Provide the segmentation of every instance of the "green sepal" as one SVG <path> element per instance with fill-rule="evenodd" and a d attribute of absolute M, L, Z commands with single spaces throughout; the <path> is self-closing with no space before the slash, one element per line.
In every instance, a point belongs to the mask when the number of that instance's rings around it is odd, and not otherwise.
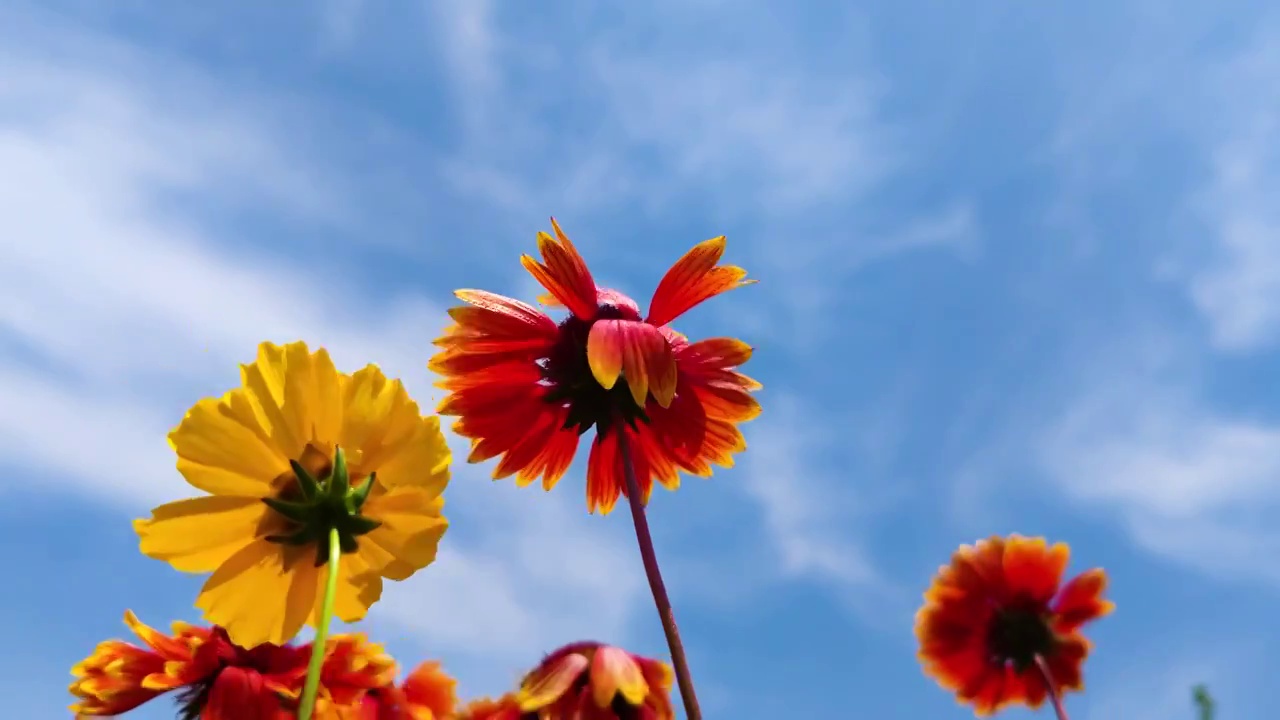
<path fill-rule="evenodd" d="M 357 514 L 362 508 L 369 496 L 372 488 L 376 480 L 376 471 L 368 477 L 364 483 L 352 489 L 348 496 L 347 505 L 350 511 Z"/>
<path fill-rule="evenodd" d="M 290 460 L 290 467 L 297 481 L 298 486 L 303 497 L 307 501 L 314 501 L 321 493 L 321 488 L 317 480 L 296 460 Z"/>
<path fill-rule="evenodd" d="M 350 489 L 349 475 L 344 450 L 338 446 L 335 451 L 335 456 L 332 471 L 327 481 L 326 488 L 330 498 L 345 499 Z"/>
<path fill-rule="evenodd" d="M 269 497 L 261 499 L 263 503 L 287 519 L 298 523 L 305 524 L 314 506 L 312 503 L 287 501 Z"/>
<path fill-rule="evenodd" d="M 338 523 L 340 534 L 344 536 L 349 535 L 353 537 L 357 537 L 368 533 L 382 525 L 380 521 L 360 515 L 348 516 Z"/>

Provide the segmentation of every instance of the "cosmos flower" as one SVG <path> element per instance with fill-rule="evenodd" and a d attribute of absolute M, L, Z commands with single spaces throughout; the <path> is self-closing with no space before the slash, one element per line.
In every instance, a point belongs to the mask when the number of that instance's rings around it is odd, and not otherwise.
<path fill-rule="evenodd" d="M 189 484 L 207 495 L 159 506 L 150 519 L 135 521 L 142 552 L 183 572 L 212 573 L 195 602 L 209 621 L 225 628 L 235 642 L 247 648 L 265 642 L 280 644 L 292 638 L 305 622 L 319 623 L 330 529 L 337 528 L 343 553 L 334 614 L 344 622 L 358 621 L 381 595 L 383 579 L 402 580 L 432 562 L 447 523 L 442 514 L 442 493 L 448 481 L 450 456 L 436 417 L 423 417 L 399 381 L 390 381 L 373 364 L 351 375 L 338 372 L 324 349 L 311 353 L 303 342 L 282 346 L 263 342 L 255 362 L 241 367 L 242 385 L 221 397 L 198 401 L 168 438 L 178 457 L 177 467 Z"/>
<path fill-rule="evenodd" d="M 281 646 L 266 644 L 247 650 L 232 643 L 222 627 L 202 628 L 174 622 L 172 635 L 165 635 L 141 623 L 130 611 L 125 614 L 125 622 L 146 646 L 142 647 L 116 640 L 101 643 L 91 655 L 71 670 L 76 679 L 68 689 L 79 701 L 69 708 L 79 716 L 114 716 L 130 711 L 162 694 L 180 690 L 180 718 L 207 720 L 285 720 L 294 716 L 290 698 L 301 687 L 311 650 L 309 646 Z"/>
<path fill-rule="evenodd" d="M 525 677 L 515 698 L 520 710 L 540 717 L 557 718 L 580 718 L 586 720 L 673 720 L 674 715 L 670 699 L 673 677 L 671 667 L 659 661 L 634 655 L 622 649 L 593 642 L 580 642 L 565 646 L 547 656 L 542 663 Z"/>
<path fill-rule="evenodd" d="M 1050 692 L 1044 677 L 1047 672 L 1057 692 L 1082 690 L 1082 665 L 1091 645 L 1080 631 L 1083 625 L 1110 612 L 1114 604 L 1101 598 L 1108 578 L 1100 568 L 1088 571 L 1062 585 L 1063 574 L 1069 558 L 1069 547 L 1061 542 L 1050 546 L 1042 539 L 1013 535 L 1008 538 L 993 537 L 959 549 L 948 566 L 943 566 L 925 595 L 925 603 L 916 616 L 916 633 L 920 644 L 919 655 L 926 673 L 983 716 L 1015 703 L 1039 708 Z"/>
<path fill-rule="evenodd" d="M 712 465 L 732 466 L 734 454 L 746 448 L 738 425 L 759 415 L 760 405 L 748 394 L 761 386 L 734 369 L 748 361 L 753 350 L 741 341 L 727 337 L 691 342 L 667 325 L 704 300 L 749 283 L 742 268 L 718 265 L 726 245 L 723 236 L 700 243 L 677 261 L 659 282 L 645 317 L 632 299 L 614 290 L 598 287 L 577 249 L 552 219 L 555 237 L 539 232 L 538 246 L 543 262 L 524 255 L 521 263 L 549 293 L 538 300 L 568 309 L 568 316 L 559 323 L 530 304 L 480 290 L 459 290 L 454 294 L 468 305 L 449 310 L 453 323 L 435 343 L 441 348 L 429 367 L 444 378 L 438 385 L 449 392 L 437 412 L 459 417 L 452 429 L 472 441 L 469 463 L 502 456 L 494 471 L 494 479 L 515 475 L 518 486 L 540 478 L 549 491 L 567 470 L 577 450 L 579 435 L 596 428 L 587 471 L 587 503 L 590 511 L 609 512 L 625 489 L 619 435 L 625 433 L 644 501 L 648 499 L 655 480 L 672 490 L 679 486 L 679 472 L 709 477 Z"/>
<path fill-rule="evenodd" d="M 453 714 L 456 706 L 455 680 L 444 672 L 437 662 L 423 662 L 399 684 L 395 683 L 396 665 L 379 645 L 367 642 L 362 635 L 340 635 L 330 639 L 321 676 L 322 693 L 314 720 L 443 720 Z"/>

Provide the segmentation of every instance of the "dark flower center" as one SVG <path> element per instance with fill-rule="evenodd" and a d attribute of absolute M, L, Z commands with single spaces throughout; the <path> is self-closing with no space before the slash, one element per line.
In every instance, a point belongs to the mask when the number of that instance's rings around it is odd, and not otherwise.
<path fill-rule="evenodd" d="M 988 646 L 991 662 L 999 664 L 1012 663 L 1017 671 L 1021 672 L 1034 665 L 1037 656 L 1045 657 L 1053 650 L 1055 638 L 1044 614 L 1031 608 L 1008 608 L 997 611 L 989 629 Z"/>
<path fill-rule="evenodd" d="M 644 409 L 635 403 L 625 378 L 620 378 L 613 388 L 606 390 L 595 380 L 590 368 L 587 355 L 587 343 L 592 325 L 598 320 L 615 319 L 640 320 L 632 309 L 603 303 L 598 309 L 595 320 L 585 321 L 572 314 L 559 324 L 559 336 L 546 358 L 540 363 L 544 382 L 550 389 L 545 398 L 548 402 L 567 407 L 569 412 L 564 425 L 564 429 L 575 428 L 582 435 L 594 425 L 598 427 L 598 440 L 619 420 L 635 428 L 637 420 L 648 423 Z"/>

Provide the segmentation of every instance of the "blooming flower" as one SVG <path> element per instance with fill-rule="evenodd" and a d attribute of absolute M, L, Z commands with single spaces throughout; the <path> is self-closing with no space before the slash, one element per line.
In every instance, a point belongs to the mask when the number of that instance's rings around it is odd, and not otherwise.
<path fill-rule="evenodd" d="M 524 720 L 525 714 L 521 712 L 519 705 L 512 693 L 495 700 L 488 698 L 483 698 L 471 701 L 458 712 L 451 720 Z M 536 714 L 528 714 L 536 719 Z"/>
<path fill-rule="evenodd" d="M 525 677 L 516 696 L 519 709 L 526 713 L 538 713 L 537 717 L 558 718 L 581 718 L 585 720 L 672 720 L 674 716 L 669 697 L 674 675 L 669 666 L 659 661 L 634 655 L 622 649 L 593 642 L 580 642 L 565 646 L 547 656 L 540 665 Z"/>
<path fill-rule="evenodd" d="M 68 689 L 79 701 L 69 708 L 79 716 L 113 716 L 125 713 L 168 691 L 181 690 L 181 717 L 208 720 L 283 720 L 294 717 L 289 696 L 299 688 L 305 675 L 310 648 L 264 644 L 250 650 L 234 645 L 221 627 L 199 628 L 183 623 L 174 623 L 171 637 L 142 624 L 130 611 L 125 614 L 125 622 L 144 643 L 145 648 L 117 640 L 100 643 L 94 653 L 71 670 L 76 679 Z"/>
<path fill-rule="evenodd" d="M 445 673 L 437 662 L 421 663 L 399 686 L 395 684 L 396 663 L 378 645 L 369 643 L 360 635 L 339 635 L 331 639 L 326 650 L 326 660 L 321 674 L 322 694 L 314 720 L 441 720 L 452 715 L 456 705 L 454 690 L 457 682 Z"/>
<path fill-rule="evenodd" d="M 433 561 L 447 523 L 441 512 L 451 459 L 436 417 L 423 417 L 399 381 L 390 381 L 372 364 L 351 375 L 338 372 L 324 349 L 311 353 L 303 342 L 282 346 L 262 343 L 255 363 L 241 366 L 242 385 L 221 397 L 198 401 L 168 438 L 178 457 L 177 467 L 190 485 L 209 494 L 160 506 L 149 519 L 135 521 L 142 552 L 185 572 L 212 572 L 196 602 L 208 620 L 225 628 L 235 642 L 248 648 L 263 642 L 282 643 L 294 636 L 305 622 L 319 622 L 330 527 L 338 528 L 343 552 L 334 615 L 346 622 L 358 621 L 381 595 L 383 578 L 402 580 Z"/>
<path fill-rule="evenodd" d="M 1008 538 L 993 537 L 959 549 L 948 566 L 943 566 L 925 595 L 925 603 L 916 616 L 916 632 L 920 645 L 919 656 L 925 669 L 943 688 L 954 691 L 960 701 L 972 704 L 979 715 L 990 715 L 1006 705 L 1021 703 L 1033 708 L 1041 706 L 1049 691 L 1038 665 L 1042 663 L 1058 692 L 1083 688 L 1081 669 L 1091 645 L 1080 632 L 1081 626 L 1110 612 L 1114 604 L 1101 598 L 1108 579 L 1101 569 L 1087 571 L 1062 586 L 1062 576 L 1070 555 L 1067 544 L 1047 545 L 1044 539 L 1013 535 Z"/>
<path fill-rule="evenodd" d="M 737 339 L 717 338 L 691 343 L 667 324 L 704 300 L 748 283 L 742 268 L 718 265 L 726 244 L 723 236 L 700 243 L 678 260 L 658 284 L 644 319 L 635 301 L 614 290 L 598 287 L 578 251 L 553 220 L 555 238 L 540 232 L 537 240 L 542 262 L 525 255 L 521 263 L 548 292 L 539 301 L 568 308 L 569 316 L 559 323 L 527 303 L 479 290 L 459 290 L 454 294 L 468 305 L 449 310 L 454 322 L 435 343 L 443 349 L 431 360 L 430 368 L 445 378 L 438 386 L 450 392 L 437 411 L 459 417 L 452 429 L 473 441 L 469 463 L 502 456 L 494 472 L 495 479 L 515 474 L 518 486 L 540 478 L 549 491 L 569 468 L 581 434 L 596 426 L 587 472 L 588 510 L 608 513 L 625 487 L 619 437 L 624 433 L 645 502 L 656 480 L 671 490 L 679 486 L 678 471 L 709 477 L 712 465 L 732 466 L 734 454 L 746 448 L 738 425 L 759 415 L 760 405 L 748 394 L 761 386 L 733 369 L 749 360 L 752 348 Z"/>

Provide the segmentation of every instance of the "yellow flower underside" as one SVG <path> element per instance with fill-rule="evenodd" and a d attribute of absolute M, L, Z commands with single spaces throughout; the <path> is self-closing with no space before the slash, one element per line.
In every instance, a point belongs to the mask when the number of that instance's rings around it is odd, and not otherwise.
<path fill-rule="evenodd" d="M 331 459 L 336 446 L 344 449 L 353 485 L 376 473 L 376 482 L 361 512 L 382 525 L 360 538 L 358 552 L 342 556 L 335 615 L 346 623 L 359 620 L 380 596 L 383 578 L 400 581 L 433 561 L 440 538 L 447 528 L 441 495 L 448 482 L 450 455 L 436 417 L 424 417 L 399 381 L 390 381 L 372 364 L 351 375 L 338 372 L 324 349 L 311 353 L 303 342 L 282 346 L 261 344 L 256 362 L 241 367 L 242 386 L 217 399 L 204 399 L 195 405 L 168 438 L 178 457 L 177 467 L 187 482 L 207 495 L 159 506 L 150 519 L 134 521 L 142 552 L 187 573 L 212 573 L 196 601 L 208 621 L 226 627 L 233 641 L 248 648 L 263 642 L 286 643 L 306 623 L 318 623 L 325 571 L 314 566 L 315 547 L 287 547 L 264 539 L 287 528 L 286 521 L 261 502 L 264 497 L 280 497 L 295 486 L 289 460 L 303 461 L 304 454 Z"/>

